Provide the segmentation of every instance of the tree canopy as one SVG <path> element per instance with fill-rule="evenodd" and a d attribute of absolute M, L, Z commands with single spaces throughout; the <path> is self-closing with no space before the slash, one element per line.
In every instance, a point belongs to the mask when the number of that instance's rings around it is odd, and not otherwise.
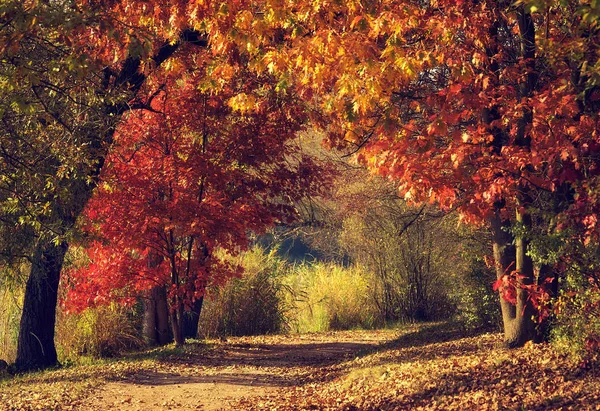
<path fill-rule="evenodd" d="M 416 202 L 429 201 L 446 210 L 458 210 L 465 222 L 488 226 L 493 233 L 494 262 L 500 287 L 507 342 L 517 346 L 535 337 L 535 326 L 530 318 L 556 293 L 556 279 L 573 256 L 572 251 L 598 241 L 598 112 L 600 104 L 597 24 L 600 6 L 588 1 L 278 1 L 149 1 L 87 0 L 44 2 L 6 1 L 0 10 L 0 34 L 3 140 L 0 156 L 2 225 L 4 255 L 28 257 L 32 263 L 28 296 L 42 289 L 39 281 L 52 272 L 49 295 L 55 295 L 64 257 L 76 223 L 87 204 L 87 214 L 120 251 L 123 266 L 138 268 L 152 241 L 157 252 L 171 256 L 171 277 L 184 262 L 202 265 L 216 242 L 230 249 L 245 243 L 247 228 L 259 230 L 275 222 L 281 208 L 280 196 L 296 197 L 314 186 L 297 183 L 308 176 L 302 163 L 287 156 L 293 134 L 307 124 L 326 132 L 326 144 L 354 152 L 366 167 L 397 182 L 403 197 Z M 36 356 L 24 348 L 37 345 L 27 327 L 41 327 L 24 320 L 22 356 Z M 26 298 L 24 319 L 34 318 L 37 305 Z M 192 258 L 193 247 L 208 248 L 201 262 Z M 588 267 L 591 280 L 597 281 L 596 269 Z M 567 247 L 551 246 L 557 238 Z"/>

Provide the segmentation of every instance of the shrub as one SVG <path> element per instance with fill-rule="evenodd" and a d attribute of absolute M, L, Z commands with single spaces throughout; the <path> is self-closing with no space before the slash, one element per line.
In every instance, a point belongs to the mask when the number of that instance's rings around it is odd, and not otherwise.
<path fill-rule="evenodd" d="M 458 301 L 457 319 L 468 328 L 487 328 L 501 330 L 502 320 L 498 294 L 493 291 L 492 284 L 494 280 L 494 273 L 489 270 L 482 262 L 474 262 L 471 269 L 464 279 L 455 296 Z"/>
<path fill-rule="evenodd" d="M 140 317 L 134 308 L 121 306 L 114 303 L 112 305 L 89 308 L 78 314 L 69 314 L 59 311 L 57 321 L 56 335 L 57 349 L 60 361 L 75 362 L 86 356 L 94 358 L 111 357 L 128 350 L 141 348 L 143 344 L 138 322 Z"/>
<path fill-rule="evenodd" d="M 574 361 L 584 366 L 600 366 L 600 289 L 596 285 L 580 289 L 576 292 L 565 292 L 557 299 L 556 306 L 555 324 L 551 332 L 551 340 L 558 351 L 569 356 Z"/>
<path fill-rule="evenodd" d="M 464 270 L 464 260 L 461 255 L 462 247 L 456 228 L 456 216 L 442 214 L 431 207 L 412 207 L 395 195 L 395 187 L 380 182 L 378 187 L 375 179 L 375 188 L 361 185 L 347 188 L 355 202 L 349 207 L 352 211 L 343 213 L 339 241 L 341 247 L 354 262 L 366 268 L 374 275 L 371 292 L 384 322 L 409 321 L 429 321 L 445 319 L 452 316 L 456 308 L 449 295 L 456 280 Z M 356 207 L 354 203 L 364 203 L 362 207 Z"/>
<path fill-rule="evenodd" d="M 254 335 L 276 333 L 286 329 L 286 313 L 287 309 L 284 296 L 286 289 L 282 282 L 286 269 L 286 264 L 276 256 L 276 249 L 268 253 L 258 246 L 240 256 L 240 263 L 244 268 L 244 272 L 241 278 L 230 279 L 225 285 L 211 287 L 207 293 L 200 317 L 199 334 L 204 337 Z"/>

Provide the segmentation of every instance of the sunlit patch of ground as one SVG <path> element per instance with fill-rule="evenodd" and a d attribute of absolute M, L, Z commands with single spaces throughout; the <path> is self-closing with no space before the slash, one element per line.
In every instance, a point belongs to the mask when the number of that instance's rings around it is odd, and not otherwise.
<path fill-rule="evenodd" d="M 501 334 L 484 334 L 466 337 L 458 330 L 441 326 L 424 326 L 417 330 L 402 334 L 398 338 L 375 351 L 338 365 L 343 371 L 340 376 L 322 384 L 314 383 L 279 392 L 277 396 L 265 396 L 257 406 L 247 403 L 239 404 L 247 409 L 279 409 L 417 410 L 600 410 L 600 379 L 597 373 L 581 370 L 553 352 L 547 344 L 531 345 L 521 349 L 508 350 L 503 347 Z"/>

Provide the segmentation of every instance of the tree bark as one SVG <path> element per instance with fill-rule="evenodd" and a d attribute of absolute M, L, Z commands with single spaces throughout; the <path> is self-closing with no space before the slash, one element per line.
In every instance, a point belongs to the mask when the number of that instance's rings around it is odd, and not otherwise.
<path fill-rule="evenodd" d="M 169 316 L 166 291 L 164 287 L 158 286 L 151 289 L 149 293 L 148 298 L 145 304 L 144 317 L 144 323 L 143 332 L 146 343 L 150 345 L 165 345 L 171 342 L 171 337 L 169 331 Z"/>
<path fill-rule="evenodd" d="M 534 268 L 532 259 L 527 254 L 527 250 L 529 242 L 525 234 L 521 233 L 515 240 L 516 266 L 515 268 L 519 275 L 516 299 L 515 316 L 505 329 L 505 338 L 506 342 L 509 347 L 516 347 L 524 345 L 528 341 L 534 340 L 535 335 L 535 327 L 534 310 L 529 298 L 529 292 L 525 287 L 533 284 L 534 280 Z M 527 231 L 531 230 L 531 217 L 527 212 L 517 211 L 517 222 L 521 224 L 520 230 Z"/>
<path fill-rule="evenodd" d="M 185 344 L 185 340 L 183 324 L 183 318 L 184 310 L 182 304 L 175 304 L 176 309 L 171 311 L 171 323 L 175 344 L 177 347 L 181 346 Z"/>
<path fill-rule="evenodd" d="M 509 230 L 510 226 L 510 221 L 502 219 L 500 215 L 500 207 L 497 206 L 495 213 L 491 220 L 492 237 L 494 258 L 496 275 L 497 279 L 501 279 L 505 274 L 509 274 L 514 268 L 515 253 L 514 240 L 512 235 Z M 512 339 L 514 334 L 512 325 L 516 316 L 516 307 L 500 296 L 500 303 L 506 343 Z"/>
<path fill-rule="evenodd" d="M 169 330 L 169 311 L 167 299 L 167 293 L 165 287 L 158 287 L 153 291 L 157 294 L 155 295 L 156 301 L 156 326 L 158 337 L 158 345 L 165 345 L 171 342 L 172 340 Z"/>
<path fill-rule="evenodd" d="M 57 353 L 55 347 L 54 340 L 56 307 L 61 269 L 68 246 L 66 242 L 56 245 L 51 242 L 40 242 L 35 249 L 30 274 L 27 282 L 19 333 L 17 355 L 15 366 L 19 372 L 23 372 L 42 369 L 58 365 Z"/>
<path fill-rule="evenodd" d="M 204 297 L 199 297 L 193 304 L 190 311 L 185 311 L 183 319 L 183 333 L 185 338 L 197 338 L 198 334 L 199 322 Z"/>
<path fill-rule="evenodd" d="M 144 311 L 143 328 L 142 332 L 146 345 L 151 346 L 158 345 L 157 321 L 156 316 L 156 301 L 152 294 L 152 290 L 151 289 L 144 301 Z"/>
<path fill-rule="evenodd" d="M 166 290 L 164 286 L 154 286 L 148 293 L 144 311 L 144 323 L 143 332 L 144 338 L 147 344 L 152 346 L 157 345 L 161 346 L 167 344 L 171 341 L 169 333 L 169 320 Z M 160 254 L 153 252 L 148 255 L 147 260 L 147 264 L 148 268 L 156 268 L 163 262 L 163 258 Z"/>

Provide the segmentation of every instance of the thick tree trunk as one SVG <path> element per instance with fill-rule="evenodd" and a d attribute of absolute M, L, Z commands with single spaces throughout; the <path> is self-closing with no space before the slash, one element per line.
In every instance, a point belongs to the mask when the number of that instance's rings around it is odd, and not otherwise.
<path fill-rule="evenodd" d="M 146 343 L 150 345 L 157 345 L 161 346 L 167 344 L 172 340 L 169 331 L 169 317 L 166 292 L 164 287 L 157 286 L 151 289 L 145 304 L 144 317 L 144 323 L 143 332 Z"/>
<path fill-rule="evenodd" d="M 60 273 L 68 245 L 64 242 L 58 245 L 51 242 L 40 242 L 35 249 L 30 273 L 26 287 L 19 333 L 16 366 L 17 370 L 21 372 L 42 369 L 58 365 L 57 354 L 54 343 L 55 321 L 56 307 L 60 277 Z"/>
<path fill-rule="evenodd" d="M 200 316 L 204 297 L 199 297 L 193 304 L 190 311 L 185 311 L 183 319 L 183 333 L 185 338 L 197 338 L 198 333 L 199 321 Z"/>

